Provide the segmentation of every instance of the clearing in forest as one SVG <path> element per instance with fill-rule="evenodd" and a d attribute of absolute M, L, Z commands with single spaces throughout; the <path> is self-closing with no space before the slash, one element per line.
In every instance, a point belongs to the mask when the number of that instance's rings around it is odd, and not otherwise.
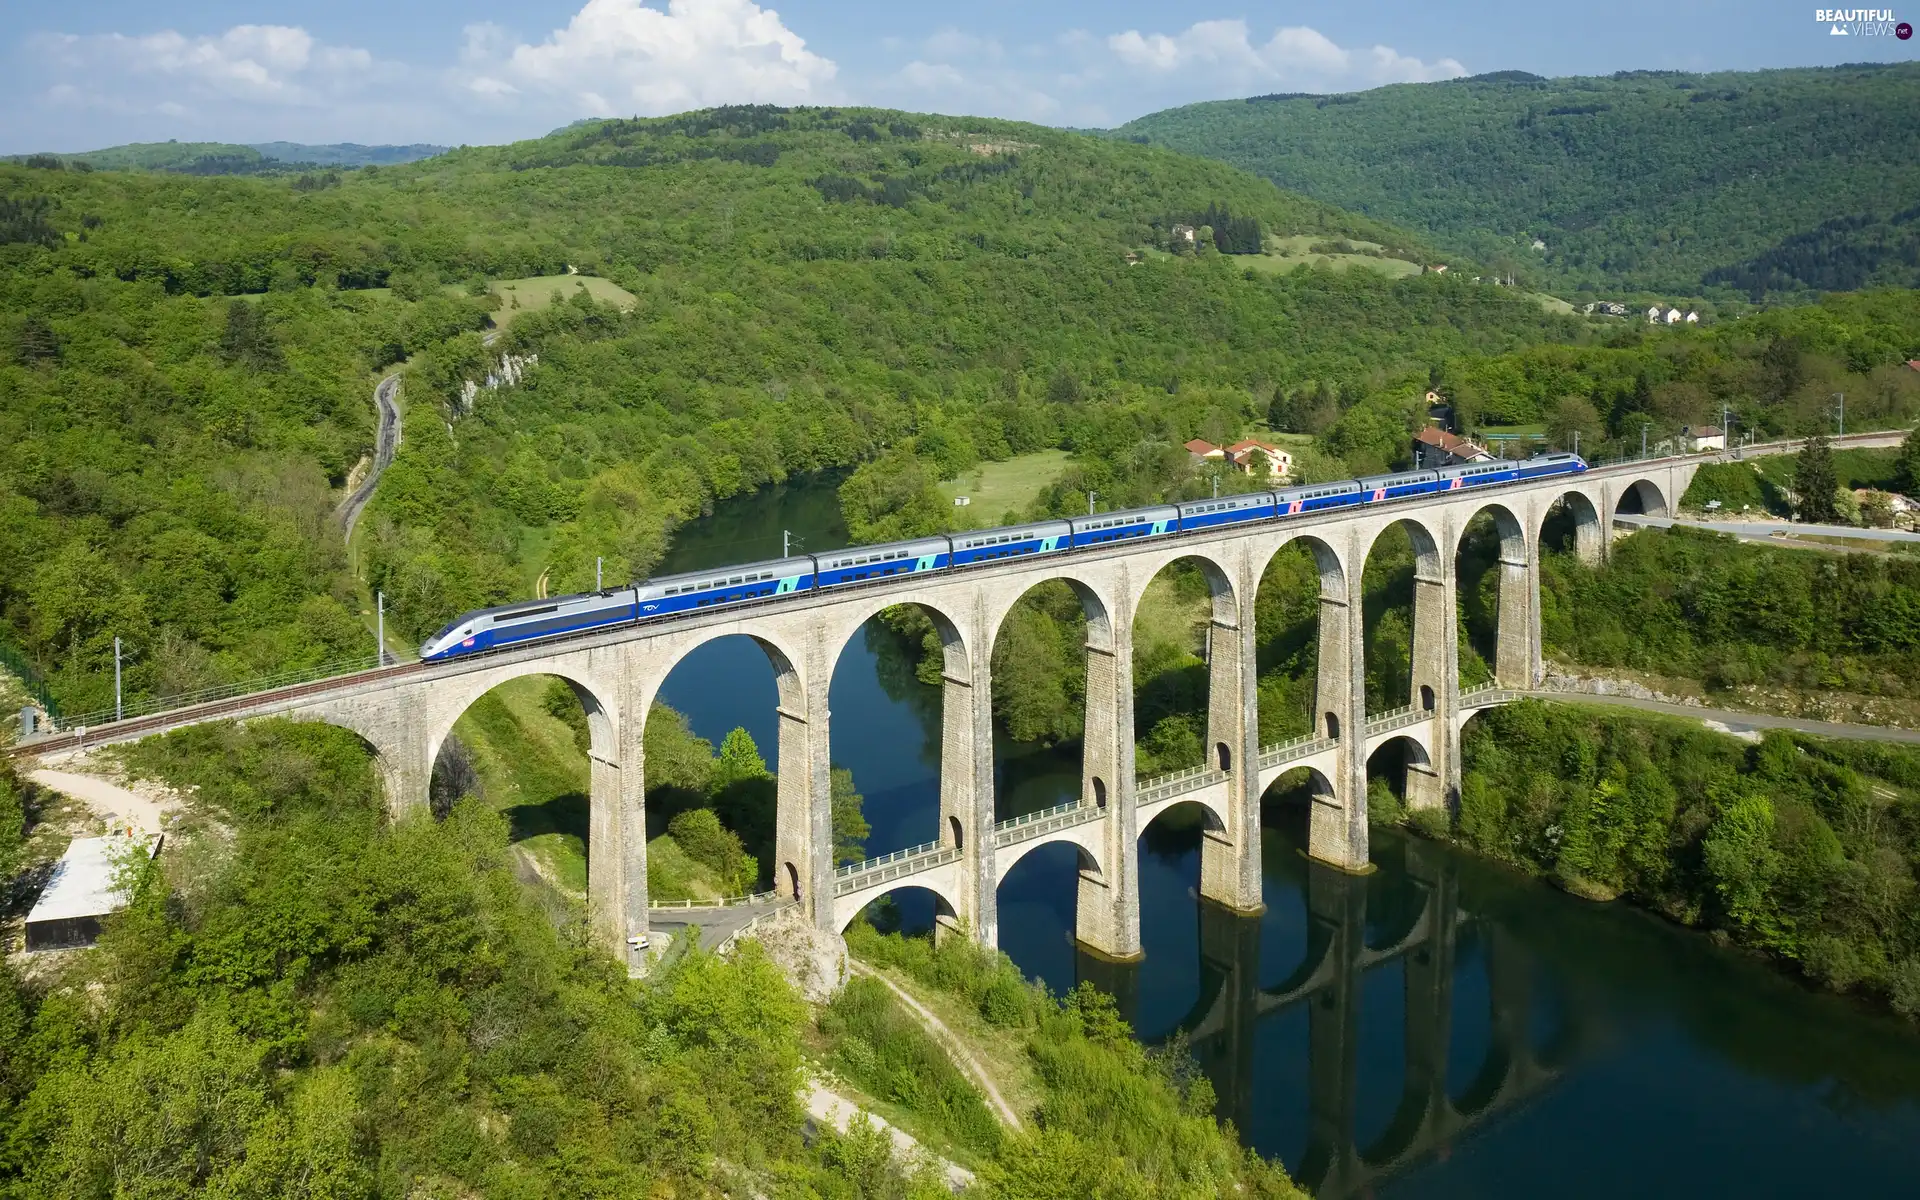
<path fill-rule="evenodd" d="M 564 300 L 582 288 L 597 301 L 616 305 L 623 310 L 631 309 L 639 302 L 636 296 L 606 279 L 583 275 L 552 275 L 493 281 L 488 284 L 489 290 L 500 297 L 502 307 L 493 314 L 494 324 L 504 331 L 518 314 L 541 309 L 550 305 L 557 291 Z"/>
<path fill-rule="evenodd" d="M 970 504 L 958 513 L 963 525 L 986 527 L 1001 524 L 1008 513 L 1014 513 L 1016 520 L 1024 520 L 1029 508 L 1042 490 L 1057 479 L 1067 465 L 1069 455 L 1065 450 L 1050 449 L 1014 457 L 1003 461 L 982 463 L 954 479 L 939 484 L 940 491 L 950 501 L 961 496 L 969 497 Z"/>

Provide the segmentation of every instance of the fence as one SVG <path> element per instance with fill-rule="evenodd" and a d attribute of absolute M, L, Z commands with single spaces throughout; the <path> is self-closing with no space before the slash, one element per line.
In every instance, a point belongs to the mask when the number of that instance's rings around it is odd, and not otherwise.
<path fill-rule="evenodd" d="M 133 718 L 170 710 L 373 670 L 382 665 L 377 656 L 370 654 L 359 658 L 337 661 L 226 685 L 220 685 L 172 695 L 131 700 L 124 703 L 118 713 L 112 708 L 79 714 L 61 714 L 53 727 L 59 731 L 96 726 L 120 719 Z"/>
<path fill-rule="evenodd" d="M 957 860 L 961 854 L 958 848 L 942 846 L 935 841 L 838 869 L 836 873 L 835 896 L 846 895 L 872 884 L 898 878 Z"/>

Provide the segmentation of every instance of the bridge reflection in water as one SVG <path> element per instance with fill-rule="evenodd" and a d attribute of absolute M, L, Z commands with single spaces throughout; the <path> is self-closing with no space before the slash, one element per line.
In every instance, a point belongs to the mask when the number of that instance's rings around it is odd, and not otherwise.
<path fill-rule="evenodd" d="M 1262 962 L 1279 954 L 1273 927 L 1203 901 L 1198 903 L 1199 997 L 1176 1027 L 1217 1093 L 1216 1115 L 1233 1121 L 1244 1141 L 1282 1159 L 1295 1179 L 1322 1199 L 1359 1195 L 1431 1156 L 1443 1156 L 1470 1130 L 1517 1108 L 1553 1085 L 1581 1048 L 1587 1026 L 1573 997 L 1539 994 L 1535 961 L 1525 947 L 1493 922 L 1462 907 L 1455 859 L 1432 844 L 1406 839 L 1404 870 L 1358 877 L 1313 861 L 1282 843 L 1269 859 L 1268 888 L 1298 885 L 1305 904 L 1304 953 L 1285 977 L 1263 983 L 1287 965 Z M 1083 952 L 1077 974 L 1115 995 L 1123 1014 L 1139 1028 L 1143 965 L 1117 964 Z M 1274 1038 L 1298 1038 L 1304 1016 L 1305 1069 L 1274 1071 L 1269 1059 Z M 1396 1064 L 1401 1085 L 1397 1099 L 1376 1096 Z M 1397 984 L 1404 1003 L 1393 1005 L 1383 990 Z M 1286 1094 L 1304 1083 L 1306 1095 Z"/>

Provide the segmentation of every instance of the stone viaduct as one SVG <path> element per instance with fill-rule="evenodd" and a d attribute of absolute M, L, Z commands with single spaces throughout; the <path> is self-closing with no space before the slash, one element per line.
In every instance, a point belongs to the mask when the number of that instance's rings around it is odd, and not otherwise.
<path fill-rule="evenodd" d="M 1408 800 L 1415 807 L 1445 805 L 1459 784 L 1459 732 L 1471 708 L 1458 694 L 1455 555 L 1471 519 L 1490 512 L 1501 535 L 1497 680 L 1507 687 L 1529 687 L 1540 675 L 1540 532 L 1552 506 L 1564 502 L 1576 522 L 1576 550 L 1590 561 L 1604 556 L 1615 511 L 1667 514 L 1703 458 L 1635 463 L 1485 490 L 1451 493 L 864 584 L 547 642 L 441 664 L 411 664 L 84 731 L 89 746 L 215 719 L 287 716 L 353 729 L 374 749 L 395 814 L 426 806 L 432 765 L 458 718 L 483 694 L 513 678 L 542 673 L 565 679 L 586 709 L 590 733 L 589 913 L 606 946 L 621 955 L 648 929 L 643 733 L 646 716 L 672 668 L 702 643 L 730 634 L 752 637 L 773 664 L 778 693 L 776 892 L 801 903 L 819 928 L 839 932 L 874 898 L 908 885 L 935 893 L 943 923 L 996 942 L 996 887 L 1012 865 L 1038 845 L 1066 841 L 1079 849 L 1077 936 L 1087 947 L 1120 960 L 1140 955 L 1136 840 L 1142 828 L 1176 804 L 1197 803 L 1205 814 L 1201 895 L 1235 911 L 1261 907 L 1259 797 L 1280 774 L 1305 768 L 1314 787 L 1308 853 L 1324 863 L 1356 872 L 1369 867 L 1366 768 L 1370 754 L 1397 737 L 1410 742 Z M 929 613 L 945 645 L 939 840 L 926 846 L 835 870 L 830 824 L 829 685 L 841 650 L 884 607 L 913 602 Z M 1062 580 L 1076 592 L 1088 618 L 1083 788 L 1077 804 L 996 823 L 990 664 L 996 633 L 1020 596 L 1046 580 Z M 1131 630 L 1139 597 L 1157 572 L 1180 558 L 1198 562 L 1213 592 L 1206 763 L 1168 778 L 1135 779 Z M 1259 746 L 1253 610 L 1258 583 L 1274 554 L 1297 539 L 1311 548 L 1321 580 L 1314 732 L 1279 746 Z M 1360 575 L 1375 539 L 1398 522 L 1406 526 L 1416 554 L 1411 706 L 1385 714 L 1366 712 Z"/>

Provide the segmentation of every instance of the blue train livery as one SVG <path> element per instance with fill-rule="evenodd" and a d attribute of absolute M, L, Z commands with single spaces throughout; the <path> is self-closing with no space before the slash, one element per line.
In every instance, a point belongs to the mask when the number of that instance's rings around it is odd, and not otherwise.
<path fill-rule="evenodd" d="M 947 538 L 938 537 L 903 543 L 859 547 L 813 556 L 816 563 L 815 587 L 826 587 L 870 579 L 946 568 L 951 560 L 951 547 Z"/>
<path fill-rule="evenodd" d="M 1109 513 L 759 562 L 655 579 L 630 587 L 466 612 L 421 646 L 421 659 L 434 661 L 602 627 L 834 587 L 851 586 L 912 574 L 994 563 L 1016 557 L 1096 547 L 1121 541 L 1294 516 L 1346 506 L 1390 502 L 1422 494 L 1498 485 L 1588 470 L 1579 456 L 1555 452 L 1517 461 L 1489 461 Z"/>
<path fill-rule="evenodd" d="M 1176 506 L 1179 512 L 1180 530 L 1187 531 L 1270 518 L 1275 515 L 1275 496 L 1271 491 L 1246 495 L 1213 498 L 1209 500 L 1184 502 Z"/>
<path fill-rule="evenodd" d="M 1072 527 L 1067 521 L 1053 521 L 951 535 L 951 565 L 960 566 L 1012 557 L 1063 551 L 1071 548 Z"/>
<path fill-rule="evenodd" d="M 1176 507 L 1170 505 L 1143 509 L 1129 510 L 1071 519 L 1073 546 L 1079 548 L 1128 539 L 1161 535 L 1179 530 L 1180 511 Z"/>

